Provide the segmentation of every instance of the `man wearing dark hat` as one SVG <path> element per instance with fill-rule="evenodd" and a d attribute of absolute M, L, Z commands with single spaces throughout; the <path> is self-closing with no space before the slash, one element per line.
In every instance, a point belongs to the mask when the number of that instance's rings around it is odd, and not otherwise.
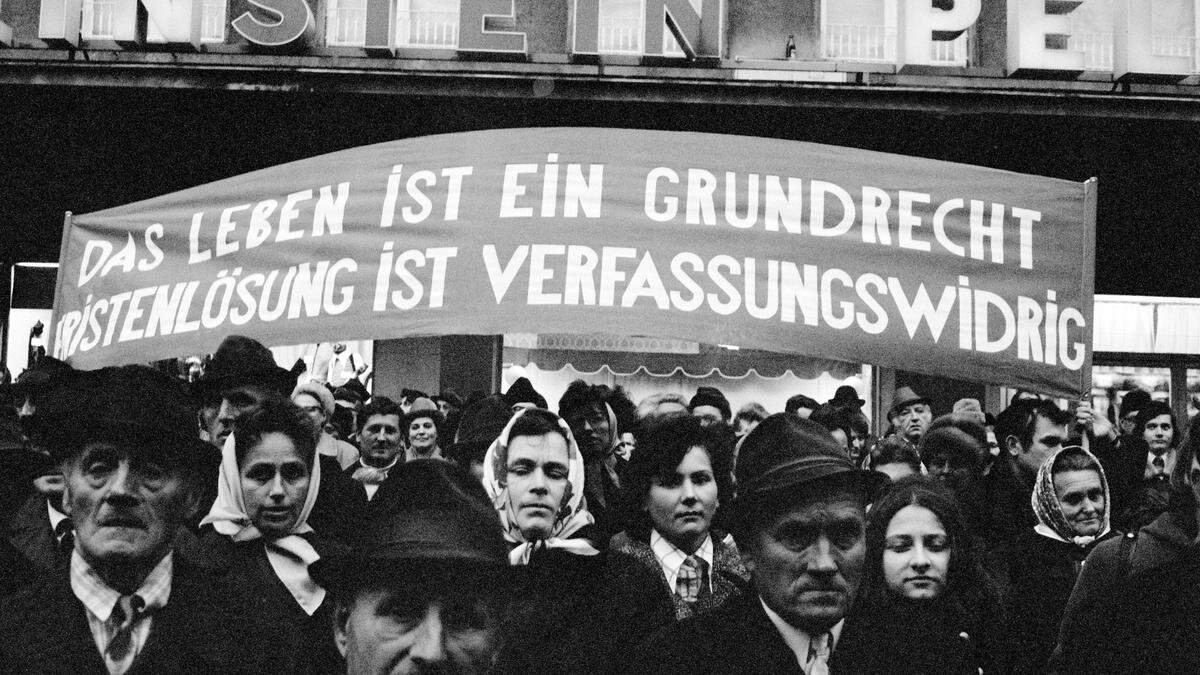
<path fill-rule="evenodd" d="M 865 508 L 886 479 L 882 474 L 857 469 L 824 428 L 791 413 L 770 415 L 743 440 L 736 469 L 737 494 L 733 506 L 733 535 L 744 560 L 753 568 L 751 591 L 710 614 L 690 619 L 661 630 L 644 645 L 635 659 L 634 672 L 703 673 L 825 673 L 854 672 L 854 664 L 838 660 L 837 648 L 845 619 L 858 589 L 865 565 Z"/>
<path fill-rule="evenodd" d="M 932 421 L 933 417 L 929 399 L 918 395 L 911 387 L 903 386 L 897 390 L 888 414 L 888 419 L 893 428 L 895 433 L 916 446 Z"/>
<path fill-rule="evenodd" d="M 0 604 L 0 663 L 7 672 L 174 672 L 287 671 L 296 666 L 287 655 L 293 650 L 248 611 L 249 607 L 222 583 L 173 552 L 173 538 L 199 506 L 194 480 L 199 441 L 194 431 L 195 411 L 182 384 L 165 374 L 140 365 L 74 373 L 57 382 L 39 407 L 37 426 L 65 478 L 63 512 L 75 521 L 74 545 L 69 564 Z"/>
<path fill-rule="evenodd" d="M 705 426 L 720 423 L 728 423 L 731 416 L 731 408 L 729 402 L 720 390 L 714 387 L 703 386 L 698 388 L 696 393 L 690 401 L 688 408 L 691 415 L 700 419 Z"/>
<path fill-rule="evenodd" d="M 324 587 L 333 589 L 337 598 L 334 631 L 335 642 L 346 659 L 347 672 L 353 675 L 386 672 L 490 673 L 501 643 L 501 618 L 505 613 L 511 571 L 499 521 L 480 484 L 453 463 L 424 459 L 399 464 L 393 471 L 398 490 L 389 510 L 375 513 L 364 529 L 362 538 L 348 559 L 319 561 L 310 568 L 315 579 Z"/>

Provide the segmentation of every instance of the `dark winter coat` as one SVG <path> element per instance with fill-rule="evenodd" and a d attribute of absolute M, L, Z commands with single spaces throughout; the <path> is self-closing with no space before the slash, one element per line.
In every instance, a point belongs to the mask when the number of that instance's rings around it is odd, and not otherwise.
<path fill-rule="evenodd" d="M 1019 536 L 1004 552 L 1003 568 L 1006 574 L 1008 592 L 1005 600 L 1007 628 L 1004 644 L 1009 654 L 1007 661 L 1014 673 L 1043 673 L 1057 641 L 1060 621 L 1086 555 L 1100 542 L 1084 547 L 1046 537 L 1031 530 Z M 1120 534 L 1110 532 L 1107 538 Z"/>
<path fill-rule="evenodd" d="M 226 583 L 175 555 L 171 592 L 167 605 L 155 612 L 148 640 L 136 658 L 130 673 L 193 673 L 207 675 L 223 673 L 305 672 L 292 658 L 297 648 L 260 616 Z M 68 569 L 62 568 L 0 603 L 0 668 L 6 673 L 62 673 L 107 675 L 106 668 L 89 629 L 85 606 L 72 593 Z"/>
<path fill-rule="evenodd" d="M 627 555 L 614 551 L 606 551 L 594 556 L 577 555 L 561 549 L 541 549 L 532 555 L 529 564 L 517 569 L 517 587 L 514 606 L 508 621 L 508 639 L 500 658 L 500 671 L 507 673 L 601 673 L 616 671 L 631 649 L 654 630 L 673 621 L 673 612 L 654 600 L 645 590 L 654 587 L 655 580 L 642 566 Z"/>
<path fill-rule="evenodd" d="M 1123 546 L 1123 537 L 1111 538 L 1096 546 L 1085 562 L 1062 619 L 1058 648 L 1052 661 L 1053 670 L 1064 673 L 1193 673 L 1200 672 L 1200 546 L 1195 541 L 1197 529 L 1194 513 L 1167 512 L 1141 530 Z"/>
<path fill-rule="evenodd" d="M 855 674 L 927 674 L 932 673 L 974 675 L 980 672 L 996 672 L 991 655 L 996 636 L 984 635 L 980 627 L 968 624 L 938 602 L 888 601 L 877 607 L 857 607 L 843 630 L 842 638 L 836 652 L 844 663 L 853 663 Z"/>

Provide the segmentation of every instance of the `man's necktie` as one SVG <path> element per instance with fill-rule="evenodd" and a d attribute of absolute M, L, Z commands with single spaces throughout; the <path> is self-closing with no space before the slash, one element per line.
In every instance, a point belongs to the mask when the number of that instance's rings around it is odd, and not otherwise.
<path fill-rule="evenodd" d="M 1165 461 L 1162 455 L 1155 455 L 1152 460 L 1152 464 L 1154 468 L 1154 472 L 1157 477 L 1165 474 Z"/>
<path fill-rule="evenodd" d="M 828 631 L 818 636 L 810 638 L 808 656 L 804 668 L 805 675 L 829 675 L 828 664 L 831 651 L 832 634 Z"/>
<path fill-rule="evenodd" d="M 105 648 L 105 659 L 110 672 L 123 672 L 127 670 L 132 661 L 133 634 L 137 623 L 141 618 L 145 607 L 144 601 L 139 595 L 120 596 L 108 622 L 116 629 Z"/>
<path fill-rule="evenodd" d="M 697 556 L 691 555 L 684 560 L 679 569 L 676 580 L 676 594 L 686 602 L 694 602 L 699 599 L 704 585 L 704 561 Z"/>

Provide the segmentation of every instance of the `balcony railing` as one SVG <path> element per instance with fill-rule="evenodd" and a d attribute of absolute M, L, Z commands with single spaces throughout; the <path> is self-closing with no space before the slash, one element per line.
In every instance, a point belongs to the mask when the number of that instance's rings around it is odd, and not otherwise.
<path fill-rule="evenodd" d="M 1072 33 L 1068 39 L 1068 48 L 1077 51 L 1082 51 L 1084 55 L 1084 70 L 1112 70 L 1114 65 L 1113 54 L 1113 34 L 1109 32 L 1094 32 L 1092 33 Z"/>
<path fill-rule="evenodd" d="M 114 37 L 114 24 L 117 4 L 117 0 L 84 0 L 82 7 L 81 36 L 84 40 L 93 39 L 110 39 Z"/>
<path fill-rule="evenodd" d="M 227 20 L 226 0 L 203 0 L 201 28 L 201 42 L 210 43 L 224 43 Z"/>
<path fill-rule="evenodd" d="M 640 17 L 620 18 L 602 17 L 599 22 L 598 51 L 602 53 L 619 54 L 642 54 L 642 29 Z"/>
<path fill-rule="evenodd" d="M 897 56 L 897 42 L 896 29 L 890 26 L 878 25 L 826 24 L 822 34 L 822 57 L 826 59 L 881 63 L 895 63 Z M 931 45 L 930 64 L 937 65 L 967 66 L 968 37 L 964 34 L 952 41 L 934 40 Z"/>
<path fill-rule="evenodd" d="M 457 48 L 459 16 L 458 12 L 448 11 L 410 11 L 399 16 L 397 23 L 397 45 L 409 47 L 448 48 Z"/>
<path fill-rule="evenodd" d="M 1152 36 L 1151 41 L 1152 54 L 1156 56 L 1187 57 L 1189 61 L 1191 73 L 1200 72 L 1200 54 L 1198 54 L 1196 38 L 1184 36 Z"/>
<path fill-rule="evenodd" d="M 366 13 L 366 3 L 360 0 L 333 0 L 329 5 L 327 17 L 327 24 L 326 43 L 331 46 L 361 46 L 365 44 Z"/>

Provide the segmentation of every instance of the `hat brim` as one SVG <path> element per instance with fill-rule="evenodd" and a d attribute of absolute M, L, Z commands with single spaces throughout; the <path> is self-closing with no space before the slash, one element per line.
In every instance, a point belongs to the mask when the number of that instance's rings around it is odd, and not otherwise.
<path fill-rule="evenodd" d="M 801 488 L 821 485 L 840 485 L 858 496 L 864 505 L 874 501 L 890 480 L 885 474 L 870 470 L 831 465 L 812 466 L 798 463 L 769 473 L 748 484 L 738 486 L 736 501 L 739 507 L 790 498 L 798 498 L 805 494 Z"/>
<path fill-rule="evenodd" d="M 903 408 L 909 405 L 920 403 L 931 405 L 931 400 L 928 398 L 920 397 L 903 401 L 896 403 L 889 409 L 888 414 L 889 418 L 895 415 Z"/>

